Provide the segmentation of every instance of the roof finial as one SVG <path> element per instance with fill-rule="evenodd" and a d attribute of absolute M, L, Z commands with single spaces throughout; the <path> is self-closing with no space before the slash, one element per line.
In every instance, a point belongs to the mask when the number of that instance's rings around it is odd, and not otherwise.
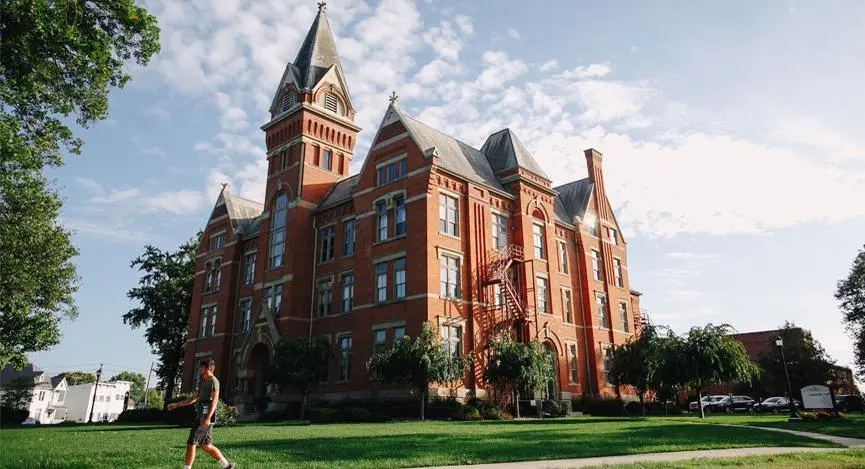
<path fill-rule="evenodd" d="M 225 191 L 228 187 L 231 184 L 227 182 L 223 182 L 221 183 L 222 189 L 222 191 Z"/>
<path fill-rule="evenodd" d="M 392 91 L 392 93 L 388 99 L 389 99 L 390 104 L 396 104 L 396 103 L 399 98 L 395 91 Z"/>
<path fill-rule="evenodd" d="M 321 1 L 317 3 L 319 12 L 325 12 L 326 10 L 326 3 L 325 1 Z"/>

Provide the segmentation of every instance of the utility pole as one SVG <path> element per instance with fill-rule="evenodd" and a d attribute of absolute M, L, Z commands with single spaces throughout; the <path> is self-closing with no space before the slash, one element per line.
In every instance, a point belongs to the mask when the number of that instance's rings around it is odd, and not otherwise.
<path fill-rule="evenodd" d="M 149 408 L 149 407 L 147 403 L 147 396 L 149 388 L 150 378 L 153 370 L 153 366 L 154 364 L 152 361 L 151 366 L 148 375 L 147 383 L 144 392 L 143 401 L 144 399 L 144 406 L 145 408 Z"/>
<path fill-rule="evenodd" d="M 793 395 L 784 350 L 784 343 L 783 339 L 780 335 L 776 340 L 776 344 L 780 350 L 781 358 L 785 375 L 788 397 L 788 404 L 791 410 L 790 419 L 796 419 L 800 418 L 795 403 Z"/>
<path fill-rule="evenodd" d="M 93 416 L 95 407 L 96 397 L 98 390 L 99 379 L 100 379 L 102 372 L 102 368 L 103 364 L 100 362 L 100 367 L 96 373 L 96 381 L 94 387 L 93 397 L 91 405 L 91 409 L 89 418 L 88 423 L 93 423 Z"/>

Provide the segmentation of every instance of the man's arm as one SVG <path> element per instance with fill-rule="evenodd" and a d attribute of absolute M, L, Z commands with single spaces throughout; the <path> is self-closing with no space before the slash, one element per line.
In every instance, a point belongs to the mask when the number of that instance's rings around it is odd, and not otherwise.
<path fill-rule="evenodd" d="M 182 407 L 195 404 L 199 399 L 198 393 L 195 393 L 192 398 L 184 401 L 173 403 L 168 404 L 168 410 L 172 410 L 178 407 Z"/>

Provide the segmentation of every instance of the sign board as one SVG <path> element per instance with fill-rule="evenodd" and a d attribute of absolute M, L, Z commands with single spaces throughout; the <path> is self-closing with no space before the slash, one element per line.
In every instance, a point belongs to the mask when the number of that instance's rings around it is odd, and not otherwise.
<path fill-rule="evenodd" d="M 834 408 L 832 396 L 828 387 L 821 385 L 812 385 L 801 388 L 802 402 L 804 409 L 832 409 Z"/>

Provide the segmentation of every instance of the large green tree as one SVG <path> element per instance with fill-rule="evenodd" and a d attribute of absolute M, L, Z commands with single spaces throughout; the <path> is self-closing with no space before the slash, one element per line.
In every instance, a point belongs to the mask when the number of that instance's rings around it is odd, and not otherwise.
<path fill-rule="evenodd" d="M 83 371 L 73 371 L 64 373 L 66 380 L 68 386 L 72 386 L 80 384 L 95 382 L 96 378 L 95 374 Z"/>
<path fill-rule="evenodd" d="M 146 378 L 142 374 L 130 371 L 122 371 L 108 380 L 111 381 L 124 381 L 131 382 L 130 393 L 131 399 L 136 403 L 144 402 L 145 394 Z"/>
<path fill-rule="evenodd" d="M 843 320 L 847 330 L 853 339 L 855 347 L 854 352 L 857 370 L 861 374 L 865 373 L 865 245 L 854 259 L 850 270 L 846 278 L 838 281 L 835 293 L 835 297 L 843 314 Z"/>
<path fill-rule="evenodd" d="M 10 363 L 21 369 L 26 363 L 28 353 L 47 349 L 60 341 L 59 321 L 77 316 L 73 296 L 79 283 L 72 259 L 78 254 L 68 233 L 57 221 L 63 201 L 44 174 L 44 168 L 61 166 L 64 154 L 80 154 L 82 142 L 66 124 L 71 119 L 84 128 L 108 116 L 108 93 L 112 88 L 124 86 L 130 78 L 126 65 L 131 61 L 144 66 L 159 49 L 159 30 L 154 17 L 130 0 L 4 0 L 0 6 L 0 368 Z"/>
<path fill-rule="evenodd" d="M 453 357 L 446 348 L 441 347 L 438 334 L 428 322 L 424 322 L 420 334 L 414 338 L 406 336 L 382 352 L 374 353 L 368 364 L 369 370 L 386 382 L 402 383 L 413 386 L 418 392 L 420 411 L 420 421 L 425 419 L 425 405 L 429 386 L 433 383 L 448 383 L 461 379 L 471 360 L 471 356 Z"/>
<path fill-rule="evenodd" d="M 300 419 L 304 418 L 308 395 L 310 388 L 327 379 L 327 368 L 331 352 L 330 343 L 324 337 L 305 338 L 307 337 L 293 338 L 282 337 L 276 344 L 271 364 L 266 375 L 266 381 L 280 386 L 293 388 L 302 394 L 302 401 L 300 413 Z"/>
<path fill-rule="evenodd" d="M 613 382 L 616 386 L 623 385 L 629 385 L 633 387 L 639 398 L 643 415 L 645 415 L 645 407 L 644 400 L 646 392 L 652 389 L 657 389 L 660 385 L 662 376 L 660 372 L 665 358 L 662 340 L 654 326 L 648 325 L 641 330 L 639 335 L 631 338 L 624 344 L 620 346 L 613 351 L 611 375 Z"/>
<path fill-rule="evenodd" d="M 34 380 L 29 377 L 22 377 L 3 384 L 0 388 L 0 406 L 12 409 L 27 409 L 31 405 L 33 394 L 33 390 L 35 386 Z"/>
<path fill-rule="evenodd" d="M 798 396 L 803 386 L 814 384 L 825 384 L 832 380 L 834 365 L 819 342 L 815 339 L 809 331 L 796 327 L 794 323 L 787 322 L 780 330 L 780 336 L 783 340 L 784 350 L 784 357 L 788 363 L 788 369 L 791 386 L 794 396 Z M 777 335 L 768 339 L 771 352 L 765 353 L 760 355 L 757 362 L 762 371 L 755 388 L 772 395 L 785 395 L 787 391 L 786 378 L 780 351 L 776 345 Z"/>
<path fill-rule="evenodd" d="M 145 327 L 145 338 L 158 358 L 155 372 L 160 386 L 164 388 L 164 401 L 169 403 L 174 393 L 177 379 L 182 369 L 184 352 L 183 347 L 186 340 L 195 274 L 195 256 L 201 233 L 184 243 L 175 251 L 165 251 L 150 245 L 146 246 L 143 254 L 132 261 L 131 268 L 137 268 L 141 275 L 138 286 L 129 290 L 126 296 L 140 304 L 123 315 L 123 322 L 134 328 Z"/>
<path fill-rule="evenodd" d="M 535 392 L 541 390 L 554 376 L 555 371 L 550 353 L 539 341 L 534 340 L 529 343 L 524 343 L 513 340 L 510 336 L 504 335 L 493 340 L 490 344 L 490 355 L 483 372 L 483 380 L 491 385 L 494 391 L 494 398 L 500 404 L 506 404 L 513 397 L 516 416 L 519 417 L 519 396 L 521 391 L 528 392 Z"/>

